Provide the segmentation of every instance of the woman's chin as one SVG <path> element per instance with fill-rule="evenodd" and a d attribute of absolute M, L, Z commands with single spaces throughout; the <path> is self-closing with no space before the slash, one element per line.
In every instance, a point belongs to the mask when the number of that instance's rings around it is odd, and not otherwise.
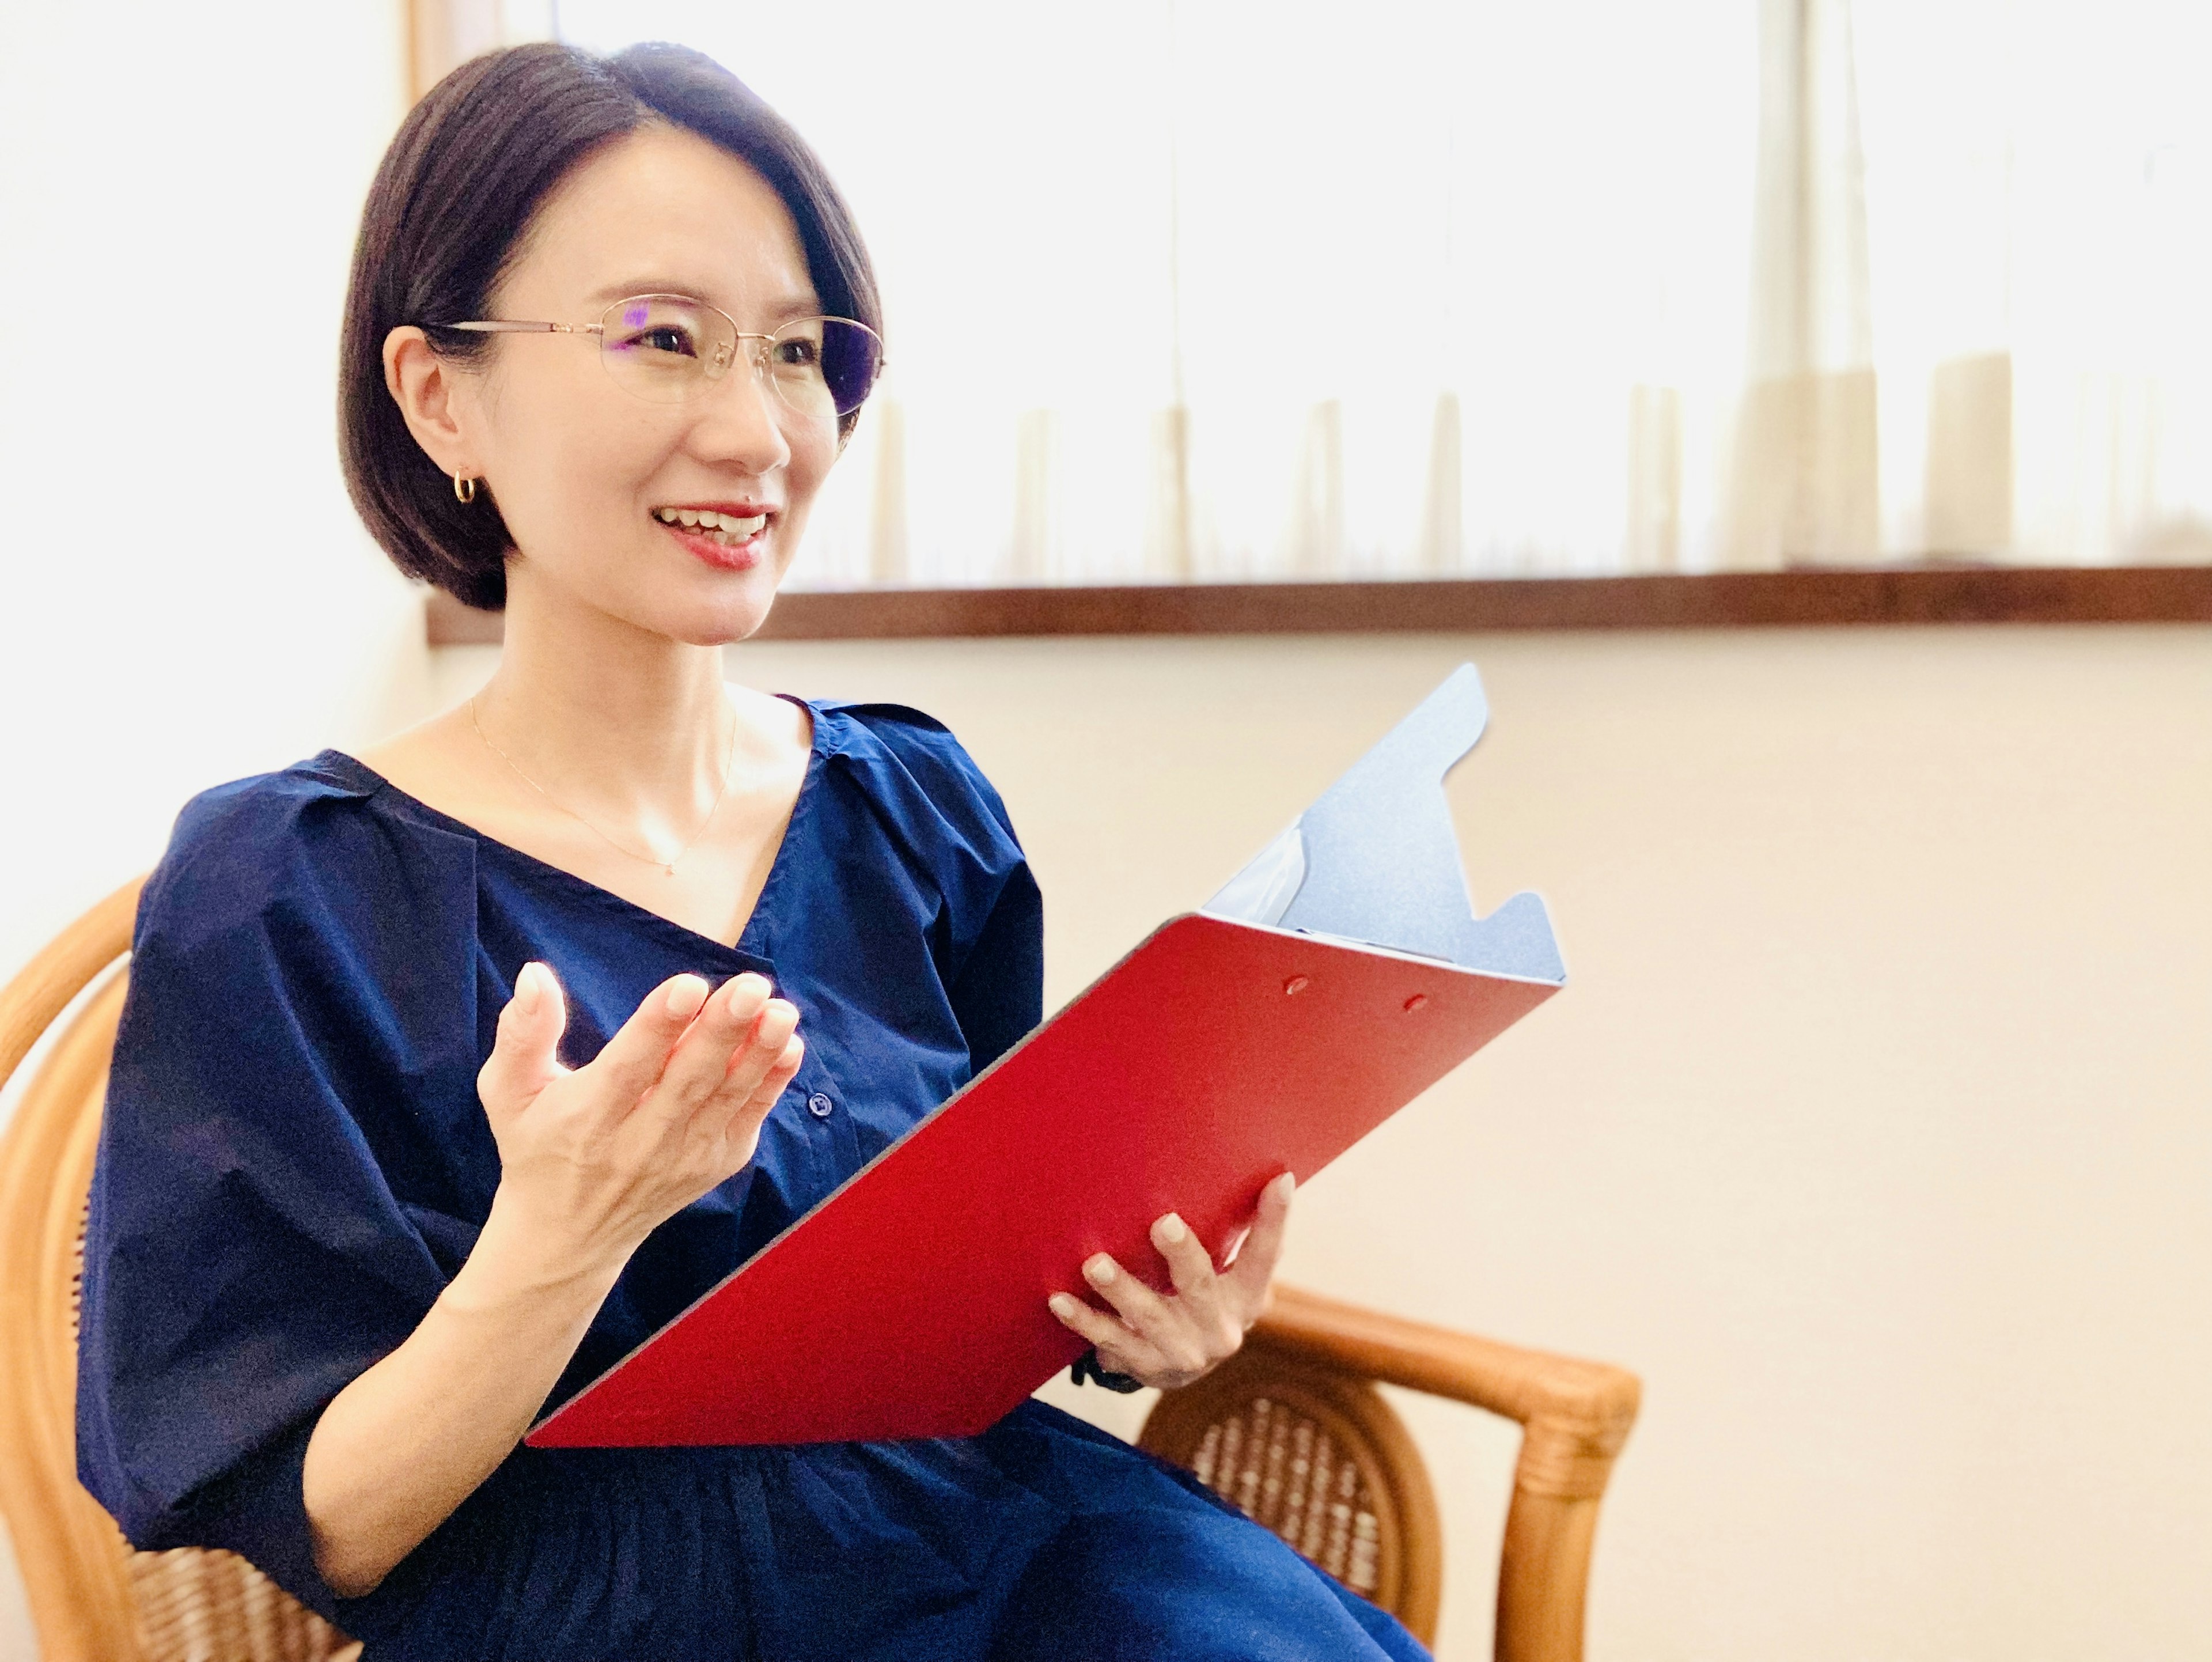
<path fill-rule="evenodd" d="M 629 612 L 629 621 L 683 644 L 704 647 L 725 646 L 741 642 L 754 635 L 767 621 L 776 595 L 773 582 L 745 585 L 744 592 L 686 602 L 679 599 L 641 612 Z"/>
<path fill-rule="evenodd" d="M 675 584 L 664 632 L 690 645 L 727 645 L 750 637 L 766 623 L 789 562 L 783 526 L 775 526 L 736 546 L 698 547 L 705 539 L 678 530 L 671 539 L 687 551 L 686 570 Z"/>
<path fill-rule="evenodd" d="M 766 624 L 777 596 L 781 573 L 775 565 L 764 562 L 747 572 L 726 574 L 706 587 L 706 590 L 673 598 L 663 620 L 662 632 L 684 643 L 703 646 L 726 646 L 749 638 Z"/>
<path fill-rule="evenodd" d="M 580 605 L 638 629 L 690 646 L 723 646 L 743 641 L 756 633 L 770 616 L 786 563 L 771 547 L 742 569 L 715 569 L 702 564 L 653 570 L 647 581 L 622 581 L 618 575 L 599 569 L 565 581 L 545 569 L 525 573 L 519 560 L 509 566 L 509 627 L 518 617 L 550 610 L 556 613 Z M 524 587 L 539 588 L 537 604 L 516 604 Z"/>

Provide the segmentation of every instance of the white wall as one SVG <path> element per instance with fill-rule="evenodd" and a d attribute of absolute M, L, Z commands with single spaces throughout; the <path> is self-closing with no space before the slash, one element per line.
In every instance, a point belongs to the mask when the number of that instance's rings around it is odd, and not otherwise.
<path fill-rule="evenodd" d="M 403 108 L 398 7 L 389 0 L 318 0 L 312 6 L 228 0 L 222 6 L 27 3 L 8 8 L 0 52 L 0 978 L 95 898 L 155 860 L 180 802 L 207 783 L 283 764 L 330 742 L 361 742 L 410 716 L 428 695 L 419 606 L 371 546 L 346 504 L 334 454 L 334 343 L 347 266 L 365 186 Z M 12 1567 L 0 1554 L 0 1658 L 28 1657 L 33 1641 Z"/>
<path fill-rule="evenodd" d="M 1456 661 L 1478 661 L 1492 698 L 1492 729 L 1451 788 L 1479 904 L 1534 886 L 1551 902 L 1572 976 L 1567 990 L 1309 1186 L 1285 1273 L 1316 1288 L 1481 1332 L 1626 1363 L 1644 1375 L 1648 1397 L 1599 1537 L 1590 1652 L 1601 1662 L 2014 1662 L 2203 1657 L 2212 1642 L 2212 629 L 2088 628 L 1321 640 L 759 644 L 732 653 L 733 673 L 764 687 L 916 703 L 951 722 L 1004 789 L 1047 892 L 1049 996 L 1065 1000 L 1163 916 L 1201 899 Z M 1450 1560 L 1442 1654 L 1453 1662 L 1486 1655 L 1487 1604 L 1512 1438 L 1464 1409 L 1408 1404 L 1445 1496 Z M 456 652 L 441 671 L 453 691 L 487 671 L 490 652 Z"/>
<path fill-rule="evenodd" d="M 0 968 L 11 969 L 93 897 L 152 861 L 183 799 L 212 781 L 287 762 L 342 735 L 362 741 L 422 701 L 425 666 L 418 608 L 355 521 L 338 477 L 334 434 L 336 332 L 354 233 L 368 180 L 403 108 L 396 8 L 383 0 L 313 5 L 27 5 L 10 9 L 0 58 L 0 315 L 7 320 L 0 430 L 0 845 L 11 880 L 0 890 Z"/>

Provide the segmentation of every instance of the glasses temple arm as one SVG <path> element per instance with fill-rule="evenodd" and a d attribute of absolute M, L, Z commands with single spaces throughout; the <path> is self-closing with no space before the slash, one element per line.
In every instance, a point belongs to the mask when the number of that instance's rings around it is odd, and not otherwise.
<path fill-rule="evenodd" d="M 580 326 L 551 322 L 507 320 L 471 320 L 433 326 L 458 331 L 493 333 L 506 332 L 561 332 L 583 334 L 602 334 L 605 326 L 595 324 Z"/>

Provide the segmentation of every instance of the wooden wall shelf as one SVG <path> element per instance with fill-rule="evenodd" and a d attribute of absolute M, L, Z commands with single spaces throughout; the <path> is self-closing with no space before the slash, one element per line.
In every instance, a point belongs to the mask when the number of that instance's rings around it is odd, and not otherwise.
<path fill-rule="evenodd" d="M 1871 569 L 1595 577 L 786 592 L 757 639 L 807 640 L 1060 636 L 1223 635 L 1828 626 L 1855 624 L 2139 623 L 2212 623 L 2212 566 L 2067 568 L 1934 563 Z M 497 643 L 502 619 L 433 592 L 428 604 L 428 640 L 433 646 Z"/>

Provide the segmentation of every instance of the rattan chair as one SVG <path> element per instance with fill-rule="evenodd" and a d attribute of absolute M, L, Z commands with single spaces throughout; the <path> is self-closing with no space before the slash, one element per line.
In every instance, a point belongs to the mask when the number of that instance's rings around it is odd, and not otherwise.
<path fill-rule="evenodd" d="M 1142 1445 L 1183 1464 L 1333 1574 L 1395 1612 L 1423 1639 L 1432 1639 L 1443 1582 L 1437 1507 L 1419 1456 L 1375 1380 L 1454 1398 L 1514 1419 L 1525 1426 L 1498 1586 L 1496 1655 L 1501 1662 L 1571 1662 L 1581 1656 L 1584 1593 L 1598 1505 L 1638 1404 L 1638 1380 L 1618 1368 L 1539 1355 L 1284 1289 L 1242 1354 L 1205 1380 L 1162 1398 L 1143 1428 Z M 65 1013 L 0 1141 L 0 1498 L 46 1662 L 350 1662 L 359 1648 L 234 1554 L 194 1549 L 136 1553 L 76 1479 L 74 1444 L 75 1332 L 86 1202 L 139 884 L 131 882 L 80 918 L 0 993 L 0 1087 Z"/>

